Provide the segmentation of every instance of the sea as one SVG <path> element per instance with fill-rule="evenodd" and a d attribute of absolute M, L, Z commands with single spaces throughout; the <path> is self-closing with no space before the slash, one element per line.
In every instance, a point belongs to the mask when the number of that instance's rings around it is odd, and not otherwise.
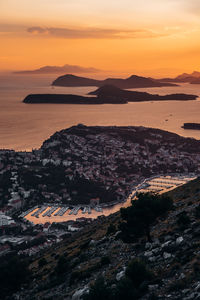
<path fill-rule="evenodd" d="M 52 87 L 51 83 L 58 76 L 54 75 L 23 75 L 7 73 L 0 73 L 0 149 L 13 149 L 19 151 L 29 151 L 40 148 L 44 140 L 48 139 L 55 132 L 78 124 L 107 126 L 111 125 L 126 126 L 143 126 L 161 129 L 176 133 L 182 136 L 200 139 L 200 131 L 194 130 L 184 130 L 181 126 L 186 122 L 193 122 L 200 123 L 200 98 L 194 101 L 155 101 L 138 103 L 120 104 L 89 105 L 43 104 L 27 104 L 23 103 L 23 99 L 29 94 L 40 93 L 53 93 L 87 95 L 91 91 L 95 90 L 95 87 L 68 88 L 66 87 Z M 140 89 L 132 89 L 161 95 L 175 93 L 185 93 L 194 94 L 200 96 L 200 85 L 193 85 L 185 83 L 177 87 L 148 88 Z"/>

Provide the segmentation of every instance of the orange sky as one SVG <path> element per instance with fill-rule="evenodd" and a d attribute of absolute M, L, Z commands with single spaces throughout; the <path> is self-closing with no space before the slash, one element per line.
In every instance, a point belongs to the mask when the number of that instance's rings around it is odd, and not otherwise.
<path fill-rule="evenodd" d="M 194 70 L 200 70 L 200 41 L 199 37 L 200 31 L 200 0 L 194 0 L 98 0 L 0 0 L 0 37 L 1 41 L 0 54 L 0 70 L 13 70 L 34 69 L 46 65 L 59 65 L 70 64 L 107 70 L 114 74 L 118 72 L 158 76 L 176 75 L 181 72 L 190 72 Z"/>

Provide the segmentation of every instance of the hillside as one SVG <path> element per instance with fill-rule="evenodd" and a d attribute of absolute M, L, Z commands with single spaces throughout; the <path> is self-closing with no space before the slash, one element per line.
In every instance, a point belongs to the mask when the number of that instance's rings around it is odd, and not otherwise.
<path fill-rule="evenodd" d="M 151 233 L 153 237 L 153 243 L 147 243 L 145 237 L 137 239 L 131 243 L 124 243 L 119 237 L 118 226 L 121 221 L 119 213 L 95 221 L 81 232 L 66 240 L 55 248 L 43 253 L 36 259 L 30 262 L 29 268 L 32 273 L 32 282 L 19 293 L 20 299 L 68 299 L 79 299 L 79 296 L 85 293 L 98 276 L 102 275 L 107 285 L 113 289 L 123 280 L 124 271 L 131 259 L 138 258 L 142 259 L 154 275 L 153 279 L 143 283 L 143 296 L 134 299 L 199 299 L 200 293 L 200 284 L 199 280 L 200 268 L 199 261 L 200 245 L 199 241 L 200 227 L 200 201 L 200 191 L 199 187 L 200 183 L 198 179 L 169 193 L 174 201 L 174 209 L 166 216 L 156 222 L 152 228 Z M 60 261 L 64 257 L 69 263 L 62 269 L 61 276 L 55 272 Z M 44 266 L 40 267 L 38 265 L 42 258 L 45 262 Z M 111 224 L 114 229 L 107 235 L 107 231 Z"/>

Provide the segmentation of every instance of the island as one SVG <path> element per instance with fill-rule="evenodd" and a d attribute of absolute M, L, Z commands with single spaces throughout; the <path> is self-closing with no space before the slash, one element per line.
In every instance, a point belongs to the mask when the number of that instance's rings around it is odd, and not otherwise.
<path fill-rule="evenodd" d="M 81 104 L 85 105 L 96 104 L 110 104 L 108 103 L 115 104 L 126 104 L 127 102 L 126 100 L 120 99 L 108 98 L 104 99 L 96 97 L 89 97 L 76 95 L 66 94 L 31 94 L 27 96 L 26 96 L 23 102 L 29 104 L 37 104 L 41 103 L 56 104 Z"/>
<path fill-rule="evenodd" d="M 66 64 L 62 66 L 44 66 L 37 69 L 31 70 L 21 70 L 13 72 L 14 74 L 31 75 L 36 74 L 34 75 L 52 74 L 62 74 L 66 72 L 81 73 L 95 73 L 100 72 L 100 70 L 92 67 L 83 67 L 76 65 L 72 65 Z"/>
<path fill-rule="evenodd" d="M 184 123 L 184 126 L 183 124 L 182 128 L 187 129 L 200 130 L 200 123 Z"/>
<path fill-rule="evenodd" d="M 81 77 L 70 74 L 68 74 L 59 77 L 51 83 L 53 86 L 72 87 L 93 86 L 100 87 L 106 85 L 113 85 L 117 87 L 126 89 L 135 88 L 141 88 L 156 87 L 173 86 L 177 86 L 177 84 L 166 82 L 160 82 L 159 80 L 133 75 L 125 79 L 117 78 L 108 78 L 104 80 L 98 80 L 89 78 Z"/>
<path fill-rule="evenodd" d="M 196 95 L 180 93 L 174 94 L 161 95 L 157 94 L 151 94 L 146 92 L 130 91 L 121 89 L 111 85 L 106 85 L 102 87 L 101 87 L 94 91 L 89 93 L 89 95 L 96 95 L 98 99 L 105 99 L 103 98 L 110 99 L 122 99 L 128 102 L 135 102 L 150 101 L 154 101 L 181 100 L 179 101 L 188 100 L 194 100 L 198 98 L 198 96 Z"/>
<path fill-rule="evenodd" d="M 174 101 L 181 100 L 179 101 L 191 100 L 195 100 L 199 96 L 188 94 L 174 94 L 164 95 L 152 94 L 144 92 L 130 91 L 124 90 L 110 85 L 106 85 L 94 91 L 89 93 L 89 95 L 93 95 L 96 97 L 83 96 L 67 94 L 31 94 L 26 97 L 23 101 L 24 103 L 35 104 L 41 103 L 58 104 L 125 104 L 129 102 L 159 101 L 174 100 Z"/>
<path fill-rule="evenodd" d="M 172 83 L 185 83 L 196 84 L 200 84 L 200 72 L 196 71 L 195 71 L 190 74 L 188 73 L 184 73 L 175 77 L 176 78 L 166 78 L 158 79 L 159 82 L 163 82 L 167 83 L 165 82 Z"/>

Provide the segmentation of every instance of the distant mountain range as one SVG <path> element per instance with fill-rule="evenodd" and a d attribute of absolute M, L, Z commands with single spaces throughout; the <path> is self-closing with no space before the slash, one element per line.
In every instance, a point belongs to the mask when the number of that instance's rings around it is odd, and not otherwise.
<path fill-rule="evenodd" d="M 97 80 L 83 77 L 79 77 L 71 74 L 66 74 L 66 75 L 58 77 L 52 84 L 54 86 L 74 87 L 87 86 L 93 86 L 100 87 L 106 85 L 111 85 L 115 86 L 119 88 L 129 89 L 130 88 L 140 88 L 155 87 L 172 86 L 176 86 L 178 85 L 172 83 L 166 82 L 160 82 L 159 80 L 133 75 L 125 79 L 117 78 L 108 78 L 104 80 Z"/>
<path fill-rule="evenodd" d="M 169 82 L 182 83 L 199 84 L 200 84 L 200 72 L 194 71 L 194 72 L 190 74 L 188 73 L 184 73 L 174 78 L 167 78 L 159 79 L 159 82 L 166 82 L 164 83 Z"/>
<path fill-rule="evenodd" d="M 61 73 L 62 74 L 67 72 L 68 73 L 95 73 L 100 72 L 100 70 L 95 68 L 89 67 L 90 68 L 81 67 L 81 66 L 65 64 L 66 65 L 60 66 L 45 66 L 38 69 L 32 70 L 15 71 L 14 73 L 17 74 L 57 74 Z"/>

